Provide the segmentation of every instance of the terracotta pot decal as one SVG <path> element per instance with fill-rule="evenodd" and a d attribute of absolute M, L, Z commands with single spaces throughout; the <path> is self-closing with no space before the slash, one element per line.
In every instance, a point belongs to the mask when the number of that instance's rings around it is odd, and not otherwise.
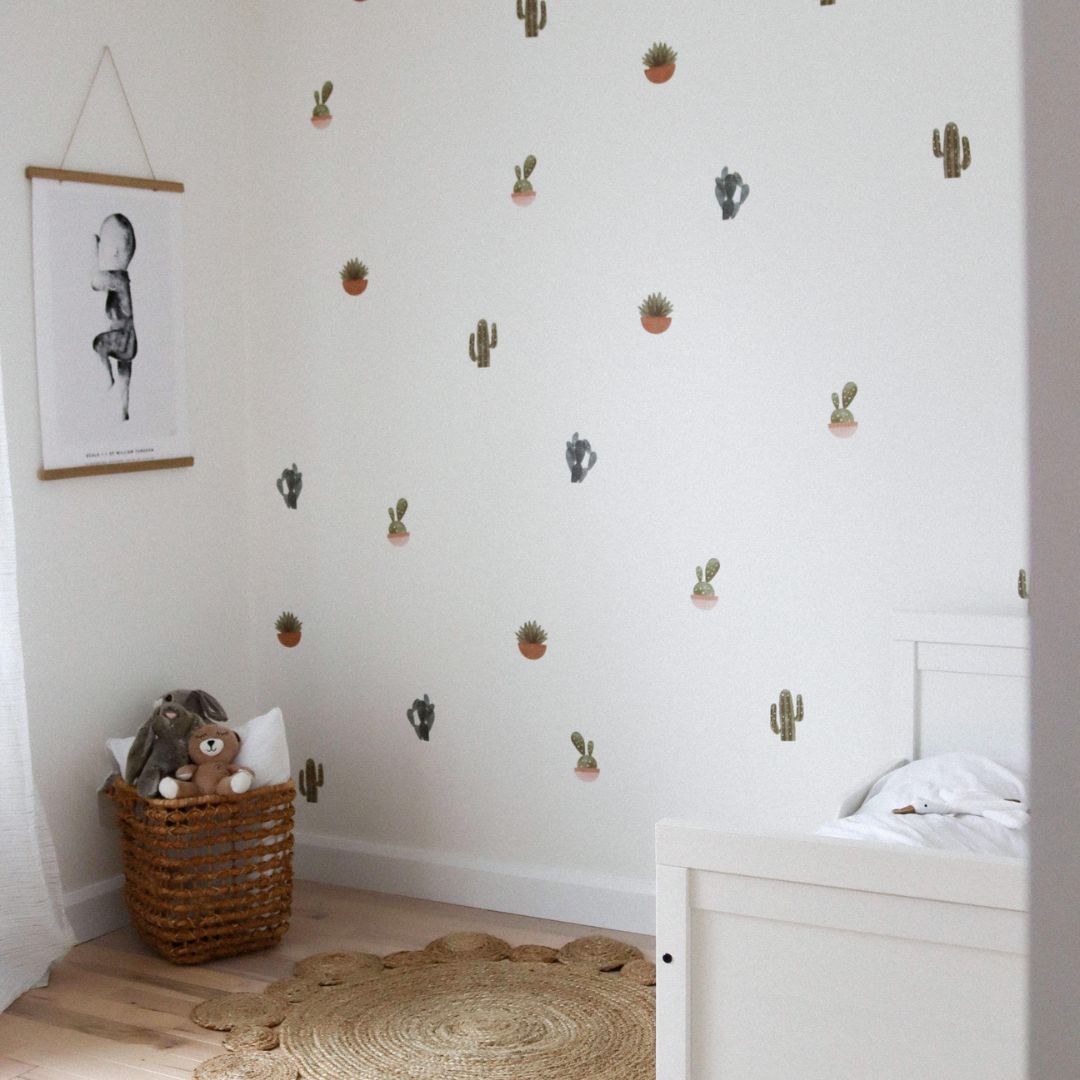
<path fill-rule="evenodd" d="M 692 594 L 692 601 L 696 607 L 706 610 L 710 609 L 715 606 L 719 599 L 716 595 L 706 596 L 696 594 Z"/>
<path fill-rule="evenodd" d="M 848 382 L 844 387 L 842 393 L 842 400 L 835 392 L 831 395 L 834 408 L 830 418 L 829 429 L 834 436 L 841 438 L 849 438 L 857 432 L 858 424 L 851 412 L 849 407 L 857 393 L 857 385 L 853 382 Z"/>
<path fill-rule="evenodd" d="M 673 305 L 662 293 L 652 293 L 639 306 L 639 312 L 643 327 L 652 334 L 662 334 L 670 327 Z"/>
<path fill-rule="evenodd" d="M 388 539 L 391 544 L 395 546 L 405 546 L 408 542 L 410 538 L 410 534 L 407 532 L 394 534 L 393 533 L 388 534 Z"/>
<path fill-rule="evenodd" d="M 513 192 L 511 195 L 512 201 L 517 205 L 523 207 L 530 205 L 536 198 L 536 191 L 530 191 L 528 192 Z"/>
<path fill-rule="evenodd" d="M 301 633 L 302 623 L 293 613 L 286 611 L 277 617 L 275 625 L 279 642 L 288 649 L 294 647 L 301 641 Z"/>
<path fill-rule="evenodd" d="M 524 657 L 531 660 L 536 660 L 542 657 L 546 651 L 547 632 L 535 621 L 528 621 L 516 633 L 519 650 Z"/>
<path fill-rule="evenodd" d="M 579 779 L 585 782 L 590 782 L 594 781 L 598 778 L 600 770 L 597 768 L 586 768 L 576 767 L 575 773 Z"/>
<path fill-rule="evenodd" d="M 642 59 L 645 69 L 645 76 L 650 82 L 658 84 L 668 81 L 675 72 L 677 52 L 665 43 L 654 43 L 646 53 Z"/>

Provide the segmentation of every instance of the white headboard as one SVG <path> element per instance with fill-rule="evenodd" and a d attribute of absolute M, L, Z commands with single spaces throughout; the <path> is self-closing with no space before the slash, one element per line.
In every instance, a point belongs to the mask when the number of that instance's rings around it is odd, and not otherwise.
<path fill-rule="evenodd" d="M 953 751 L 970 751 L 984 755 L 1026 776 L 1029 772 L 1030 702 L 1030 637 L 1028 616 L 985 616 L 898 612 L 893 615 L 892 645 L 893 655 L 892 686 L 893 715 L 910 741 L 898 750 L 912 759 Z"/>

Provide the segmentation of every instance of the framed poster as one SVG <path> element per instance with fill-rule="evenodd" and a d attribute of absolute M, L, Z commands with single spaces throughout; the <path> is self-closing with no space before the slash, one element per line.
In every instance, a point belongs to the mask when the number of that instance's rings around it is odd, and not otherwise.
<path fill-rule="evenodd" d="M 32 186 L 33 260 L 38 380 L 44 479 L 118 471 L 193 465 L 189 442 L 183 372 L 182 235 L 182 184 L 30 167 L 26 171 Z"/>

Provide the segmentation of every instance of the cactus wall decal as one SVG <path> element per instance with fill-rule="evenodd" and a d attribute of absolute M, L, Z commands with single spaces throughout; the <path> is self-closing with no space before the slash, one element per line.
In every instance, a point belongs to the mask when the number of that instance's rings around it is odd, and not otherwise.
<path fill-rule="evenodd" d="M 547 26 L 547 13 L 546 0 L 516 0 L 517 18 L 524 21 L 527 38 L 535 37 Z"/>
<path fill-rule="evenodd" d="M 820 6 L 831 6 L 835 4 L 835 0 L 820 0 Z"/>
<path fill-rule="evenodd" d="M 511 197 L 513 202 L 520 206 L 527 206 L 534 201 L 536 194 L 529 179 L 537 164 L 537 160 L 534 155 L 530 155 L 526 158 L 523 166 L 515 166 L 516 181 L 514 185 Z"/>
<path fill-rule="evenodd" d="M 302 633 L 302 621 L 289 611 L 284 611 L 276 618 L 275 625 L 279 642 L 287 648 L 295 647 L 301 639 Z"/>
<path fill-rule="evenodd" d="M 327 127 L 332 119 L 332 115 L 326 103 L 333 90 L 333 85 L 331 81 L 325 81 L 321 93 L 317 89 L 314 93 L 315 103 L 311 119 L 312 125 L 319 129 Z"/>
<path fill-rule="evenodd" d="M 935 129 L 933 135 L 933 152 L 935 157 L 943 159 L 945 179 L 960 178 L 962 171 L 967 170 L 971 163 L 971 151 L 968 137 L 964 136 L 961 141 L 957 124 L 951 122 L 946 125 L 943 148 L 939 129 Z"/>
<path fill-rule="evenodd" d="M 1029 599 L 1027 574 L 1025 569 L 1020 568 L 1018 578 L 1018 593 L 1021 599 L 1025 600 Z"/>
<path fill-rule="evenodd" d="M 716 605 L 718 598 L 711 583 L 720 569 L 719 559 L 711 558 L 707 561 L 704 569 L 700 566 L 696 567 L 697 583 L 693 586 L 692 599 L 695 606 L 704 609 L 709 609 Z"/>
<path fill-rule="evenodd" d="M 486 320 L 481 319 L 478 323 L 476 333 L 470 334 L 469 343 L 469 357 L 480 368 L 486 368 L 490 366 L 491 350 L 497 347 L 498 342 L 497 333 L 497 324 L 492 323 L 489 339 L 488 325 Z"/>
<path fill-rule="evenodd" d="M 536 621 L 527 621 L 516 633 L 519 650 L 527 659 L 534 660 L 541 658 L 546 652 L 547 633 Z"/>
<path fill-rule="evenodd" d="M 591 449 L 591 443 L 587 440 L 580 440 L 576 431 L 571 440 L 566 443 L 566 460 L 571 472 L 571 483 L 582 483 L 596 463 L 597 459 L 597 453 Z"/>
<path fill-rule="evenodd" d="M 571 736 L 571 741 L 579 755 L 575 773 L 582 781 L 589 782 L 593 781 L 599 776 L 599 769 L 593 754 L 594 743 L 590 740 L 587 745 L 581 733 L 574 731 Z"/>
<path fill-rule="evenodd" d="M 391 524 L 388 531 L 388 540 L 396 546 L 403 546 L 408 543 L 410 535 L 403 523 L 403 517 L 408 508 L 408 501 L 404 498 L 400 498 L 396 504 L 396 515 L 394 507 L 388 508 Z"/>
<path fill-rule="evenodd" d="M 670 327 L 673 304 L 661 293 L 651 293 L 639 306 L 639 313 L 643 327 L 649 332 L 655 334 L 663 333 Z"/>
<path fill-rule="evenodd" d="M 677 54 L 675 50 L 665 43 L 654 43 L 644 55 L 642 61 L 645 66 L 645 76 L 650 82 L 658 84 L 666 82 L 673 76 L 676 66 Z"/>
<path fill-rule="evenodd" d="M 831 397 L 834 408 L 830 418 L 829 429 L 834 435 L 840 438 L 847 438 L 852 436 L 858 428 L 858 424 L 849 408 L 857 393 L 857 385 L 853 382 L 847 382 L 843 388 L 842 393 L 842 399 L 834 392 Z"/>
<path fill-rule="evenodd" d="M 722 209 L 723 220 L 733 219 L 748 197 L 749 191 L 748 185 L 743 183 L 741 175 L 736 172 L 729 172 L 725 166 L 720 176 L 715 179 L 715 195 Z"/>
<path fill-rule="evenodd" d="M 422 699 L 415 699 L 412 707 L 408 709 L 406 714 L 410 724 L 421 741 L 429 741 L 430 732 L 435 720 L 435 707 L 426 693 Z"/>
<path fill-rule="evenodd" d="M 324 785 L 324 771 L 323 764 L 319 763 L 317 767 L 313 759 L 308 758 L 304 768 L 299 775 L 299 787 L 301 794 L 310 803 L 318 803 L 318 789 Z"/>
<path fill-rule="evenodd" d="M 290 468 L 286 468 L 276 482 L 277 489 L 282 496 L 287 507 L 293 509 L 298 509 L 298 500 L 302 487 L 302 473 L 298 470 L 295 461 Z"/>
<path fill-rule="evenodd" d="M 352 258 L 345 263 L 340 272 L 343 288 L 350 295 L 359 295 L 366 289 L 368 282 L 368 267 L 360 260 Z"/>
<path fill-rule="evenodd" d="M 777 713 L 777 705 L 773 704 L 770 708 L 770 723 L 773 733 L 779 735 L 782 742 L 790 742 L 795 741 L 796 733 L 795 724 L 803 720 L 803 701 L 801 695 L 797 696 L 794 709 L 792 703 L 792 696 L 789 690 L 783 689 L 780 694 L 779 705 L 779 724 Z"/>

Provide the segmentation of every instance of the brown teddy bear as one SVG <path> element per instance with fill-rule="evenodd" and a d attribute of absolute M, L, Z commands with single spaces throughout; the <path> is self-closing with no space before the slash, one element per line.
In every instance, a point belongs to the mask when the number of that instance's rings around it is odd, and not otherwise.
<path fill-rule="evenodd" d="M 232 764 L 240 749 L 241 739 L 234 730 L 218 724 L 204 724 L 192 732 L 188 742 L 188 752 L 192 763 L 177 769 L 175 777 L 166 777 L 160 781 L 159 790 L 161 796 L 167 799 L 183 798 L 202 795 L 244 793 L 250 789 L 254 778 L 252 771 Z"/>

